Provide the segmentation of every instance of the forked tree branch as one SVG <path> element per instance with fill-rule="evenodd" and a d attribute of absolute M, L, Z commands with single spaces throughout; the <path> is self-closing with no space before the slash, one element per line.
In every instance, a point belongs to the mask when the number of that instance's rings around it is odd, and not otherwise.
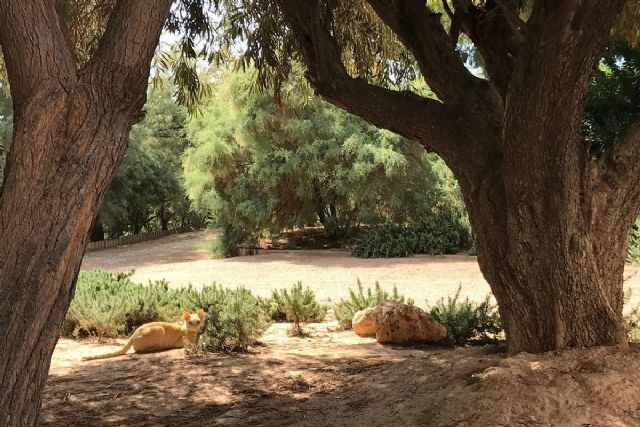
<path fill-rule="evenodd" d="M 480 93 L 487 90 L 480 87 L 486 86 L 486 82 L 472 75 L 465 66 L 440 21 L 440 17 L 428 8 L 424 1 L 418 0 L 367 0 L 380 18 L 399 38 L 408 49 L 412 52 L 429 87 L 447 104 L 459 104 L 469 102 L 471 98 L 480 99 Z"/>
<path fill-rule="evenodd" d="M 56 12 L 55 2 L 40 0 L 0 0 L 0 44 L 3 52 L 10 84 L 15 116 L 20 117 L 23 104 L 39 90 L 68 90 L 76 81 L 75 65 Z"/>
<path fill-rule="evenodd" d="M 529 31 L 524 23 L 519 19 L 517 10 L 514 4 L 514 0 L 487 0 L 482 7 L 465 7 L 460 0 L 453 0 L 455 8 L 455 13 L 464 33 L 471 39 L 482 56 L 486 64 L 486 70 L 489 78 L 504 100 L 506 97 L 511 77 L 520 50 L 527 41 L 525 36 Z"/>
<path fill-rule="evenodd" d="M 119 0 L 112 13 L 95 55 L 81 72 L 82 75 L 93 74 L 91 78 L 100 77 L 102 90 L 116 102 L 127 100 L 130 104 L 127 109 L 135 112 L 142 108 L 146 100 L 146 89 L 150 72 L 149 65 L 156 49 L 163 26 L 170 12 L 172 0 Z"/>
<path fill-rule="evenodd" d="M 604 156 L 594 164 L 597 168 L 598 184 L 607 186 L 606 191 L 617 194 L 615 197 L 629 198 L 635 193 L 640 194 L 640 119 L 630 126 L 622 140 L 607 151 L 605 152 Z"/>
<path fill-rule="evenodd" d="M 459 120 L 460 106 L 453 108 L 436 100 L 424 98 L 411 92 L 400 92 L 369 84 L 365 80 L 351 77 L 343 65 L 337 43 L 322 21 L 319 1 L 300 2 L 293 0 L 277 0 L 285 17 L 297 39 L 308 69 L 307 77 L 317 93 L 334 104 L 378 126 L 396 132 L 405 137 L 419 141 L 448 161 L 452 165 L 464 155 L 468 159 L 474 143 L 486 136 L 489 125 L 486 120 Z M 480 127 L 471 129 L 474 125 Z"/>

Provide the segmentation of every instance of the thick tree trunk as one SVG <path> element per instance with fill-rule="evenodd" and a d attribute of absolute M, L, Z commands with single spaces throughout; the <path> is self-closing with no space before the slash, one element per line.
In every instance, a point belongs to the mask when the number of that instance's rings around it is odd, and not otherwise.
<path fill-rule="evenodd" d="M 510 353 L 522 351 L 536 352 L 597 345 L 625 345 L 628 341 L 622 316 L 623 294 L 622 290 L 623 274 L 626 251 L 626 238 L 635 210 L 620 214 L 622 219 L 609 227 L 593 228 L 583 223 L 567 223 L 562 220 L 567 211 L 558 207 L 546 210 L 546 215 L 533 222 L 523 220 L 527 215 L 524 211 L 542 210 L 557 194 L 537 200 L 532 193 L 530 204 L 523 204 L 515 208 L 521 212 L 505 230 L 503 221 L 512 209 L 489 196 L 475 201 L 469 211 L 476 237 L 480 267 L 497 300 L 505 329 Z"/>
<path fill-rule="evenodd" d="M 412 53 L 425 80 L 439 101 L 420 97 L 414 93 L 388 90 L 349 75 L 342 60 L 338 39 L 328 30 L 332 24 L 320 1 L 277 0 L 298 42 L 311 84 L 323 98 L 373 123 L 420 142 L 441 156 L 459 180 L 476 238 L 479 264 L 499 304 L 511 352 L 526 351 L 538 352 L 571 347 L 627 343 L 622 316 L 622 282 L 627 234 L 640 204 L 638 157 L 640 153 L 640 122 L 633 128 L 625 142 L 599 160 L 591 159 L 580 135 L 582 108 L 591 75 L 625 0 L 563 1 L 535 1 L 525 23 L 515 2 L 482 2 L 482 7 L 464 7 L 453 1 L 463 30 L 477 46 L 487 64 L 488 80 L 478 79 L 465 68 L 439 18 L 423 0 L 386 1 L 367 0 L 374 11 Z"/>
<path fill-rule="evenodd" d="M 115 7 L 95 56 L 82 70 L 76 70 L 53 2 L 0 0 L 0 40 L 11 86 L 14 116 L 13 141 L 7 157 L 5 179 L 0 199 L 0 426 L 35 426 L 52 353 L 62 322 L 71 299 L 90 227 L 101 203 L 105 190 L 126 150 L 129 132 L 133 123 L 141 119 L 141 110 L 145 102 L 150 63 L 172 0 L 138 0 L 134 2 L 120 0 Z"/>
<path fill-rule="evenodd" d="M 106 114 L 98 117 L 99 106 L 91 104 L 83 93 L 46 92 L 16 118 L 15 135 L 7 163 L 7 178 L 0 203 L 0 276 L 2 283 L 0 290 L 0 328 L 3 332 L 0 341 L 0 420 L 3 425 L 33 425 L 36 421 L 39 404 L 48 372 L 50 357 L 58 337 L 59 329 L 72 296 L 89 229 L 105 190 L 124 152 L 132 119 L 118 114 Z M 84 118 L 82 127 L 73 129 L 79 116 Z"/>

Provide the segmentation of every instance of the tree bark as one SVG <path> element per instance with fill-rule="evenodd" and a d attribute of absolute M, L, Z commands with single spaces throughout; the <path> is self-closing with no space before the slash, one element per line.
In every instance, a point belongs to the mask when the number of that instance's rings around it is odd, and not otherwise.
<path fill-rule="evenodd" d="M 558 193 L 550 192 L 545 195 L 530 195 L 530 202 L 512 202 L 514 194 L 501 188 L 503 183 L 489 178 L 476 192 L 464 191 L 470 217 L 476 240 L 479 265 L 497 300 L 511 353 L 522 351 L 536 352 L 597 345 L 618 345 L 627 343 L 626 330 L 622 316 L 623 295 L 622 287 L 627 235 L 636 213 L 633 207 L 608 220 L 585 217 L 580 206 L 558 200 Z"/>
<path fill-rule="evenodd" d="M 510 352 L 535 352 L 596 345 L 619 345 L 628 342 L 622 315 L 622 288 L 627 236 L 640 206 L 640 165 L 640 123 L 632 127 L 625 141 L 600 160 L 590 158 L 579 129 L 588 82 L 625 0 L 578 2 L 571 0 L 537 0 L 526 23 L 519 19 L 514 1 L 485 2 L 481 8 L 459 7 L 461 26 L 487 60 L 488 80 L 480 80 L 467 73 L 437 18 L 423 1 L 368 1 L 372 8 L 413 54 L 426 81 L 442 102 L 433 102 L 411 93 L 390 91 L 349 75 L 341 59 L 338 41 L 331 32 L 322 3 L 314 1 L 277 0 L 298 42 L 312 87 L 328 101 L 372 123 L 418 141 L 441 156 L 458 178 L 477 242 L 479 265 L 499 304 Z M 499 6 L 504 14 L 494 14 Z"/>
<path fill-rule="evenodd" d="M 141 118 L 141 110 L 145 101 L 150 62 L 171 4 L 169 0 L 120 1 L 115 8 L 95 56 L 85 68 L 76 72 L 53 2 L 0 0 L 0 41 L 6 62 L 14 105 L 14 135 L 7 159 L 6 179 L 0 197 L 0 362 L 0 424 L 4 426 L 35 426 L 52 353 L 74 289 L 90 227 L 101 203 L 105 190 L 125 152 L 131 126 Z"/>

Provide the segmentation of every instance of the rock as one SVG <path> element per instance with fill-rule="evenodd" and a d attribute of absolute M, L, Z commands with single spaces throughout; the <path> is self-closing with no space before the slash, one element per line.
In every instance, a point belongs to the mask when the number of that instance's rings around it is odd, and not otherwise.
<path fill-rule="evenodd" d="M 361 310 L 355 313 L 352 320 L 352 328 L 354 332 L 358 335 L 362 337 L 376 337 L 376 328 L 374 319 L 373 314 L 374 308 L 366 308 L 368 309 Z"/>
<path fill-rule="evenodd" d="M 418 307 L 401 303 L 394 301 L 385 301 L 375 307 L 372 313 L 374 319 L 377 341 L 381 343 L 398 344 L 406 344 L 426 342 L 440 342 L 446 337 L 447 333 L 446 328 L 441 324 L 433 319 L 423 310 Z"/>

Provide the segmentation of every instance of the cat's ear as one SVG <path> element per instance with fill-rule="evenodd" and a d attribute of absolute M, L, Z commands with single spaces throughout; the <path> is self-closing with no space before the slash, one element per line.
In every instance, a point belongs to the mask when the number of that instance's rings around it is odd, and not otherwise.
<path fill-rule="evenodd" d="M 182 318 L 183 320 L 188 321 L 192 318 L 191 317 L 190 313 L 185 310 L 184 312 L 183 310 Z"/>
<path fill-rule="evenodd" d="M 202 308 L 198 310 L 197 314 L 200 319 L 203 320 L 205 316 L 205 313 L 203 309 Z"/>

